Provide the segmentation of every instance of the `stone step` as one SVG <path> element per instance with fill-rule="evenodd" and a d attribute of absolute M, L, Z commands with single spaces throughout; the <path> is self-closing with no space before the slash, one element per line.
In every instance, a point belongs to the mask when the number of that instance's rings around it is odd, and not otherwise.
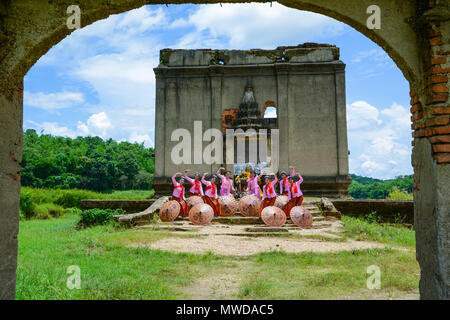
<path fill-rule="evenodd" d="M 215 217 L 212 222 L 214 223 L 223 224 L 228 225 L 226 224 L 245 225 L 260 224 L 264 224 L 264 222 L 258 217 L 250 217 L 236 216 L 237 215 L 230 217 Z M 314 223 L 319 222 L 325 221 L 325 217 L 321 215 L 315 215 L 313 214 L 314 219 Z M 175 220 L 174 224 L 176 224 L 178 220 L 179 221 L 189 221 L 189 217 L 179 217 Z M 288 218 L 286 223 L 288 224 L 292 224 L 291 220 Z"/>

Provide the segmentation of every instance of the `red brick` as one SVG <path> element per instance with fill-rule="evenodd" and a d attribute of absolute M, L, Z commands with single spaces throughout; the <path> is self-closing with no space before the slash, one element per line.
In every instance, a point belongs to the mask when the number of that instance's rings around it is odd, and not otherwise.
<path fill-rule="evenodd" d="M 432 58 L 431 60 L 431 64 L 433 65 L 446 64 L 447 62 L 447 58 L 445 57 L 438 57 L 436 58 Z"/>
<path fill-rule="evenodd" d="M 432 76 L 429 78 L 427 83 L 430 84 L 447 83 L 448 81 L 448 76 L 444 75 L 439 75 L 441 76 Z"/>
<path fill-rule="evenodd" d="M 427 74 L 431 74 L 435 75 L 442 74 L 446 74 L 450 72 L 450 68 L 443 68 L 440 66 L 433 66 L 433 67 L 427 70 Z"/>
<path fill-rule="evenodd" d="M 414 131 L 412 134 L 413 137 L 416 138 L 420 138 L 425 136 L 425 130 L 421 129 L 421 130 Z"/>
<path fill-rule="evenodd" d="M 419 112 L 415 113 L 412 117 L 412 122 L 417 121 L 415 120 L 419 120 L 423 118 L 423 114 L 422 112 Z"/>
<path fill-rule="evenodd" d="M 433 104 L 447 102 L 448 98 L 448 94 L 440 95 L 436 95 L 436 94 L 429 97 L 428 96 L 427 103 L 428 104 Z"/>
<path fill-rule="evenodd" d="M 433 151 L 437 153 L 450 153 L 450 144 L 436 144 L 438 145 L 433 145 Z"/>
<path fill-rule="evenodd" d="M 436 37 L 436 38 L 429 39 L 431 40 L 429 41 L 431 46 L 438 46 L 443 44 L 443 43 L 440 37 Z"/>
<path fill-rule="evenodd" d="M 450 153 L 437 153 L 439 154 L 435 154 L 434 157 L 438 164 L 446 163 L 450 163 Z"/>
<path fill-rule="evenodd" d="M 441 135 L 450 134 L 450 126 L 444 126 L 442 127 L 438 127 L 432 128 L 432 135 Z"/>
<path fill-rule="evenodd" d="M 414 112 L 422 111 L 422 105 L 419 103 L 412 105 L 412 107 L 410 109 L 411 113 L 416 113 Z"/>
<path fill-rule="evenodd" d="M 435 107 L 437 108 L 432 108 L 431 110 L 432 114 L 437 115 L 439 115 L 450 114 L 450 107 Z"/>
<path fill-rule="evenodd" d="M 419 96 L 414 96 L 411 100 L 411 105 L 413 105 L 419 103 L 420 101 L 418 97 Z"/>
<path fill-rule="evenodd" d="M 446 51 L 440 50 L 435 53 L 438 55 L 450 55 L 450 51 Z"/>
<path fill-rule="evenodd" d="M 437 37 L 441 36 L 441 34 L 437 31 L 431 28 L 429 31 L 429 36 L 430 38 Z"/>
<path fill-rule="evenodd" d="M 439 85 L 435 85 L 432 87 L 432 91 L 435 93 L 448 93 L 448 89 L 446 85 L 440 84 Z"/>
<path fill-rule="evenodd" d="M 430 137 L 430 142 L 434 144 L 437 143 L 450 143 L 450 135 L 438 135 L 440 136 L 436 136 Z"/>
<path fill-rule="evenodd" d="M 427 120 L 425 124 L 426 124 L 427 127 L 436 126 L 444 126 L 449 124 L 450 122 L 450 121 L 449 117 L 441 117 L 437 118 L 434 118 Z"/>

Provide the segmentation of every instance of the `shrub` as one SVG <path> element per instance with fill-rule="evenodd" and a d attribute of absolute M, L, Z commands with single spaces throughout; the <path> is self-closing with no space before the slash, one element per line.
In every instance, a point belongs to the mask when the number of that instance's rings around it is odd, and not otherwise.
<path fill-rule="evenodd" d="M 51 219 L 49 218 L 53 217 L 58 217 L 62 216 L 64 212 L 64 208 L 60 206 L 50 203 L 45 203 L 43 204 L 39 204 L 34 206 L 33 210 L 26 215 L 26 218 Z"/>
<path fill-rule="evenodd" d="M 388 199 L 395 200 L 413 200 L 413 196 L 412 194 L 405 191 L 401 191 L 398 187 L 393 187 L 389 195 Z"/>
<path fill-rule="evenodd" d="M 362 219 L 371 224 L 374 223 L 380 223 L 381 221 L 381 217 L 377 215 L 377 213 L 376 211 L 372 211 L 371 213 L 366 215 L 362 217 Z"/>
<path fill-rule="evenodd" d="M 112 221 L 114 216 L 119 214 L 123 214 L 123 210 L 99 209 L 89 209 L 81 212 L 81 219 L 79 222 L 80 225 L 87 226 L 97 225 L 101 224 L 105 224 L 111 221 Z"/>
<path fill-rule="evenodd" d="M 30 192 L 21 192 L 20 197 L 20 210 L 23 215 L 25 218 L 29 218 L 33 216 L 34 214 L 35 204 L 33 200 L 32 193 Z"/>

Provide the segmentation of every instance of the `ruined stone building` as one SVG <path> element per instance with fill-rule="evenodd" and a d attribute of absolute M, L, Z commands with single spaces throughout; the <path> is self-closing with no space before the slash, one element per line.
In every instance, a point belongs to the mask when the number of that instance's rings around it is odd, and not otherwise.
<path fill-rule="evenodd" d="M 171 158 L 172 148 L 180 142 L 171 140 L 174 129 L 183 128 L 194 134 L 194 121 L 202 121 L 203 132 L 210 128 L 220 129 L 224 133 L 229 129 L 279 129 L 279 171 L 288 171 L 289 165 L 293 165 L 304 176 L 303 190 L 306 195 L 338 196 L 348 194 L 348 187 L 351 181 L 349 176 L 346 116 L 345 65 L 339 58 L 339 48 L 330 45 L 304 44 L 293 47 L 279 47 L 273 50 L 183 50 L 165 49 L 160 51 L 160 65 L 154 69 L 156 77 L 156 107 L 155 150 L 156 154 L 154 187 L 157 193 L 166 193 L 171 191 L 170 175 L 186 168 L 200 172 L 216 172 L 220 164 L 205 164 L 193 159 L 192 164 L 174 164 Z M 276 117 L 263 118 L 267 107 L 276 108 Z M 192 159 L 199 150 L 192 138 Z M 225 158 L 222 163 L 233 173 L 234 164 L 226 164 Z M 202 151 L 210 142 L 198 142 Z"/>

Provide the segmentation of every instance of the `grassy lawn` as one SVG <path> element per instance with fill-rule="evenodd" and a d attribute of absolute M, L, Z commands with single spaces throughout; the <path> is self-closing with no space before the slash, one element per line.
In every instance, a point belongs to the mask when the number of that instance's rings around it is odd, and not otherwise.
<path fill-rule="evenodd" d="M 364 219 L 349 217 L 344 215 L 343 218 L 345 233 L 345 237 L 363 241 L 374 241 L 392 245 L 403 246 L 411 248 L 415 248 L 416 243 L 415 240 L 415 233 L 413 229 L 399 225 L 382 224 L 373 222 L 369 222 Z"/>
<path fill-rule="evenodd" d="M 170 299 L 193 298 L 190 288 L 202 277 L 214 277 L 224 274 L 233 275 L 237 280 L 237 285 L 230 297 L 246 299 L 310 299 L 374 298 L 375 292 L 366 288 L 367 266 L 376 265 L 381 268 L 381 289 L 375 291 L 385 297 L 391 294 L 416 292 L 418 287 L 419 271 L 413 246 L 414 232 L 406 228 L 378 225 L 346 218 L 346 237 L 378 241 L 404 249 L 400 250 L 390 248 L 320 254 L 315 253 L 290 254 L 282 252 L 271 252 L 244 257 L 222 256 L 211 254 L 199 255 L 129 247 L 134 243 L 145 244 L 174 235 L 165 231 L 116 229 L 112 225 L 98 226 L 85 229 L 76 229 L 78 215 L 71 213 L 57 219 L 20 221 L 17 291 L 17 299 Z M 71 290 L 66 287 L 67 268 L 73 264 L 81 268 L 81 290 Z M 199 236 L 193 232 L 179 237 L 190 238 Z"/>

